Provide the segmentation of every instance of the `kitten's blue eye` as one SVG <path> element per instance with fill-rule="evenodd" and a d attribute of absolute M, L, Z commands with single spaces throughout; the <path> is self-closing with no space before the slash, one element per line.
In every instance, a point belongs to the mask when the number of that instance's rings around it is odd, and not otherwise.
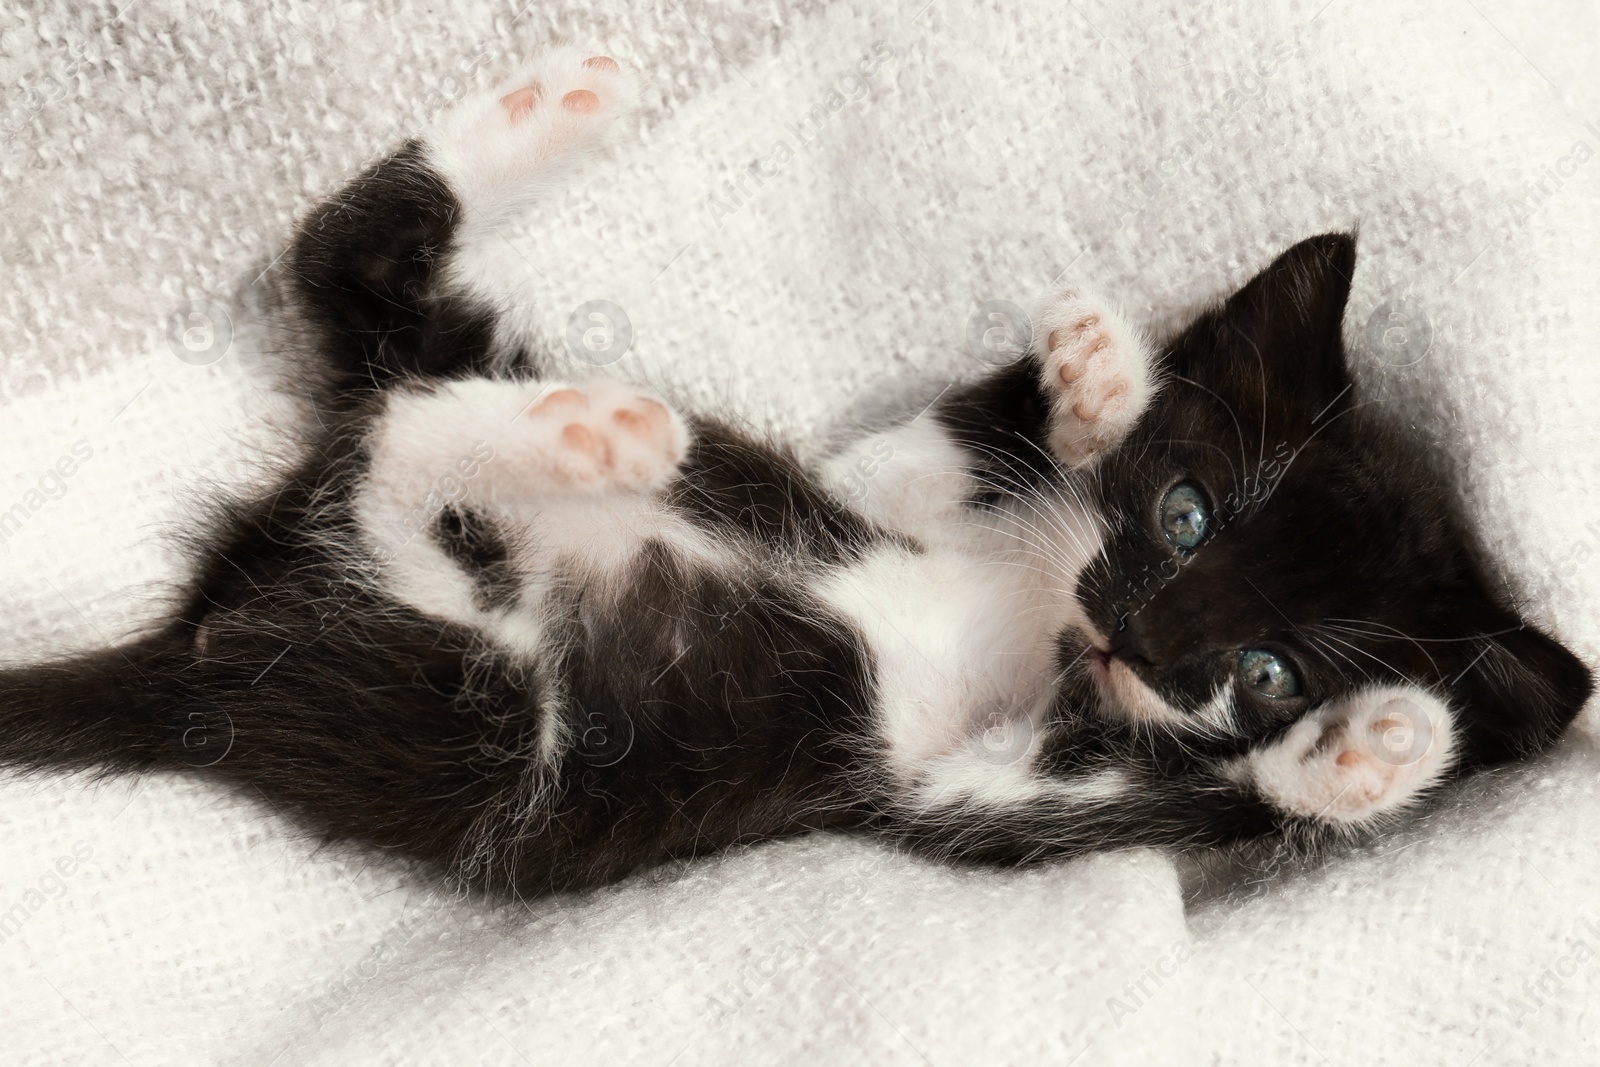
<path fill-rule="evenodd" d="M 1238 669 L 1240 677 L 1245 686 L 1260 695 L 1272 698 L 1285 698 L 1297 696 L 1301 693 L 1301 685 L 1298 676 L 1285 660 L 1269 651 L 1256 649 L 1240 651 L 1238 658 Z"/>
<path fill-rule="evenodd" d="M 1169 489 L 1162 499 L 1160 508 L 1162 528 L 1169 543 L 1181 551 L 1191 551 L 1200 545 L 1208 535 L 1211 518 L 1210 507 L 1203 493 L 1194 484 L 1183 482 Z"/>

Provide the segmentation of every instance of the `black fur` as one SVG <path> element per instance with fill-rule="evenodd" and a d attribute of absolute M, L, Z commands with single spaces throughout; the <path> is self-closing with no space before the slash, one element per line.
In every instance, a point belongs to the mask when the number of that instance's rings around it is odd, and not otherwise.
<path fill-rule="evenodd" d="M 708 527 L 738 531 L 785 554 L 832 564 L 856 557 L 861 550 L 890 536 L 835 500 L 790 453 L 714 419 L 693 419 L 695 438 L 679 479 L 669 488 L 668 503 Z"/>
<path fill-rule="evenodd" d="M 1551 744 L 1590 695 L 1590 672 L 1561 646 L 1498 604 L 1467 553 L 1468 534 L 1447 487 L 1424 453 L 1375 406 L 1358 403 L 1346 366 L 1340 328 L 1355 262 L 1354 240 L 1329 234 L 1294 246 L 1225 304 L 1184 330 L 1163 357 L 1172 381 L 1128 441 L 1104 465 L 1097 483 L 1108 510 L 1127 517 L 1105 553 L 1081 578 L 1079 594 L 1122 658 L 1171 700 L 1215 690 L 1235 649 L 1260 646 L 1290 656 L 1308 687 L 1299 702 L 1256 702 L 1248 727 L 1233 742 L 1240 750 L 1277 734 L 1304 708 L 1361 683 L 1408 680 L 1448 695 L 1468 729 L 1467 766 L 1496 763 L 1542 750 Z M 1168 580 L 1170 554 L 1157 526 L 1157 501 L 1179 479 L 1199 482 L 1217 505 L 1217 533 Z"/>
<path fill-rule="evenodd" d="M 1168 343 L 1159 358 L 1169 383 L 1132 435 L 1100 465 L 1090 487 L 1115 523 L 1104 554 L 1080 576 L 1078 596 L 1118 657 L 1171 703 L 1192 708 L 1230 682 L 1236 650 L 1259 646 L 1289 657 L 1308 685 L 1302 698 L 1267 701 L 1241 689 L 1241 728 L 1225 735 L 1195 734 L 1176 750 L 1164 735 L 1083 714 L 1101 701 L 1076 634 L 1062 635 L 1062 680 L 1050 744 L 1041 765 L 1064 778 L 1116 766 L 1145 784 L 1136 816 L 1115 804 L 1065 809 L 1045 802 L 1005 813 L 962 811 L 960 803 L 911 820 L 912 839 L 951 854 L 1015 863 L 1078 849 L 1097 836 L 1118 845 L 1187 843 L 1217 845 L 1285 831 L 1304 843 L 1322 838 L 1318 828 L 1284 819 L 1246 789 L 1206 769 L 1278 738 L 1304 711 L 1365 684 L 1410 682 L 1446 696 L 1466 733 L 1454 774 L 1528 756 L 1550 747 L 1593 693 L 1590 671 L 1567 650 L 1499 603 L 1469 555 L 1467 528 L 1444 481 L 1417 443 L 1354 395 L 1340 328 L 1356 260 L 1353 237 L 1332 233 L 1304 241 L 1287 252 L 1223 305 L 1201 316 Z M 1045 462 L 1048 404 L 1033 363 L 1009 366 L 941 403 L 938 415 L 988 478 L 987 506 L 1062 478 Z M 1178 481 L 1200 482 L 1216 506 L 1217 533 L 1178 567 L 1158 525 L 1160 496 Z"/>
<path fill-rule="evenodd" d="M 325 399 L 338 409 L 355 405 L 372 392 L 395 382 L 463 377 L 494 372 L 494 313 L 439 285 L 436 271 L 452 251 L 461 206 L 445 181 L 427 165 L 422 143 L 411 140 L 393 155 L 376 164 L 305 218 L 288 258 L 292 300 L 310 329 L 301 370 L 326 383 Z"/>
<path fill-rule="evenodd" d="M 982 472 L 980 504 L 997 504 L 1007 497 L 1031 491 L 1062 477 L 1047 445 L 1050 404 L 1041 387 L 1036 364 L 1028 358 L 1004 366 L 980 380 L 958 387 L 936 404 L 932 414 L 947 428 L 953 439 L 972 454 L 975 468 Z"/>
<path fill-rule="evenodd" d="M 1295 830 L 1294 822 L 1218 774 L 1216 759 L 1276 736 L 1290 718 L 1264 707 L 1239 735 L 1211 746 L 1168 747 L 1096 716 L 1076 639 L 1063 636 L 1063 680 L 1042 767 L 1063 777 L 1114 767 L 1140 785 L 1128 799 L 982 810 L 963 798 L 913 811 L 891 792 L 868 728 L 877 668 L 859 636 L 807 594 L 801 577 L 844 564 L 891 537 L 833 498 L 788 452 L 706 418 L 667 502 L 685 516 L 750 548 L 750 567 L 736 576 L 686 562 L 656 543 L 603 588 L 574 584 L 556 592 L 560 654 L 530 666 L 484 636 L 422 615 L 374 591 L 377 560 L 361 552 L 350 496 L 368 464 L 364 437 L 390 389 L 508 370 L 493 348 L 494 316 L 439 284 L 461 207 L 412 142 L 306 219 L 290 255 L 292 287 L 314 353 L 326 419 L 303 464 L 267 493 L 231 508 L 204 537 L 192 590 L 169 626 L 118 648 L 0 674 L 0 762 L 33 770 L 194 768 L 260 794 L 315 833 L 377 847 L 484 890 L 525 894 L 607 882 L 641 865 L 825 826 L 874 826 L 941 854 L 1009 864 L 1111 846 L 1213 844 Z M 1463 528 L 1422 455 L 1353 402 L 1338 333 L 1355 254 L 1349 237 L 1305 241 L 1167 345 L 1162 359 L 1172 381 L 1129 441 L 1103 462 L 1091 487 L 1119 523 L 1104 558 L 1083 575 L 1079 593 L 1125 660 L 1176 701 L 1216 688 L 1222 652 L 1245 643 L 1280 648 L 1304 668 L 1312 690 L 1300 709 L 1361 679 L 1399 677 L 1445 688 L 1468 715 L 1470 766 L 1547 748 L 1589 695 L 1589 674 L 1569 653 L 1495 602 L 1463 550 Z M 957 393 L 935 413 L 985 472 L 995 503 L 1067 476 L 1047 457 L 1044 403 L 1032 364 L 1021 363 Z M 1203 481 L 1218 502 L 1237 497 L 1214 541 L 1163 583 L 1141 577 L 1164 565 L 1153 502 L 1179 475 Z M 512 604 L 518 583 L 504 531 L 467 507 L 452 507 L 428 530 L 470 574 L 480 606 Z M 1338 654 L 1306 633 L 1333 616 L 1375 624 Z M 1295 455 L 1268 493 L 1258 491 L 1263 462 L 1282 446 Z M 555 763 L 540 755 L 551 715 L 569 747 Z"/>

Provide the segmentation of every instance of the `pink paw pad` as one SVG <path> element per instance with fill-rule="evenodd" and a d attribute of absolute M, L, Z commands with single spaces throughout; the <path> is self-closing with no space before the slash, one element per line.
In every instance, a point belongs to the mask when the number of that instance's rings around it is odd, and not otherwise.
<path fill-rule="evenodd" d="M 1059 360 L 1056 376 L 1063 385 L 1074 387 L 1069 392 L 1077 395 L 1071 404 L 1071 412 L 1083 423 L 1095 423 L 1110 410 L 1120 407 L 1119 401 L 1130 393 L 1129 383 L 1124 377 L 1113 374 L 1101 374 L 1098 381 L 1084 382 L 1085 377 L 1114 350 L 1111 337 L 1105 331 L 1093 332 L 1100 324 L 1100 315 L 1090 314 L 1082 317 L 1071 326 L 1053 329 L 1048 336 L 1048 353 Z"/>
<path fill-rule="evenodd" d="M 1363 693 L 1313 711 L 1294 724 L 1282 740 L 1252 753 L 1248 758 L 1262 792 L 1281 809 L 1319 822 L 1357 824 L 1383 813 L 1405 807 L 1440 780 L 1454 761 L 1455 731 L 1449 707 L 1428 691 L 1401 685 Z"/>
<path fill-rule="evenodd" d="M 574 90 L 564 95 L 562 99 L 562 106 L 568 110 L 583 113 L 593 112 L 599 109 L 600 105 L 599 97 L 593 92 L 586 90 Z"/>
<path fill-rule="evenodd" d="M 504 108 L 511 123 L 516 124 L 526 119 L 537 109 L 545 94 L 544 88 L 538 81 L 505 94 L 500 99 L 500 105 Z M 568 91 L 561 96 L 561 107 L 567 111 L 582 114 L 591 114 L 599 111 L 602 105 L 601 96 L 592 90 L 579 88 Z M 585 69 L 608 75 L 618 73 L 621 67 L 615 60 L 607 56 L 594 56 L 585 60 L 582 65 Z"/>
<path fill-rule="evenodd" d="M 557 408 L 570 408 L 587 409 L 589 405 L 588 397 L 577 389 L 565 388 L 553 391 L 535 404 L 526 412 L 530 416 L 538 416 Z"/>
<path fill-rule="evenodd" d="M 537 105 L 540 95 L 540 89 L 536 84 L 513 91 L 502 97 L 500 103 L 506 110 L 511 122 L 516 123 L 527 117 Z"/>
<path fill-rule="evenodd" d="M 1068 287 L 1042 309 L 1036 352 L 1041 361 L 1042 385 L 1055 401 L 1050 443 L 1056 457 L 1068 465 L 1085 464 L 1108 450 L 1125 436 L 1142 410 L 1149 391 L 1147 354 L 1139 337 L 1093 295 Z"/>
<path fill-rule="evenodd" d="M 683 457 L 686 445 L 683 428 L 665 404 L 619 383 L 599 381 L 579 387 L 559 386 L 536 398 L 523 411 L 522 418 L 533 436 L 529 448 L 544 451 L 550 472 L 561 480 L 594 488 L 645 489 L 665 483 Z"/>
<path fill-rule="evenodd" d="M 587 426 L 580 423 L 569 423 L 562 428 L 561 439 L 564 446 L 587 456 L 603 469 L 610 469 L 612 460 L 611 451 L 607 442 Z"/>

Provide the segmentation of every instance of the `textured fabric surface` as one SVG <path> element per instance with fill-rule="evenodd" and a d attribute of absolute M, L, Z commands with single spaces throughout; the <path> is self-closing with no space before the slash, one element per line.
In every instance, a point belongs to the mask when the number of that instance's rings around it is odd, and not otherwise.
<path fill-rule="evenodd" d="M 0 214 L 0 508 L 27 512 L 0 544 L 0 651 L 10 662 L 112 639 L 158 608 L 180 564 L 165 546 L 197 495 L 250 478 L 261 447 L 293 430 L 293 410 L 272 397 L 252 301 L 295 216 L 458 92 L 547 41 L 593 44 L 644 73 L 639 136 L 483 254 L 478 264 L 559 359 L 568 313 L 590 298 L 623 306 L 637 335 L 618 369 L 805 437 L 870 396 L 918 396 L 974 366 L 962 347 L 969 315 L 981 300 L 1025 301 L 1065 272 L 1092 280 L 1155 322 L 1222 295 L 1298 237 L 1359 224 L 1361 257 L 1346 329 L 1365 395 L 1391 405 L 1452 456 L 1485 552 L 1512 592 L 1592 662 L 1600 661 L 1600 529 L 1592 413 L 1599 410 L 1600 65 L 1593 5 L 1339 0 L 1202 11 L 1186 2 L 824 5 L 428 3 L 102 4 L 38 1 L 0 11 L 4 207 Z M 1551 759 L 1463 785 L 1415 827 L 1309 870 L 1246 872 L 1137 852 L 1012 874 L 950 870 L 840 836 L 771 844 L 586 896 L 497 911 L 438 898 L 370 856 L 312 847 L 265 802 L 174 776 L 135 781 L 0 778 L 0 1061 L 25 1064 L 708 1063 L 1591 1063 L 1598 1057 L 1600 756 L 1588 716 Z M 209 366 L 179 360 L 168 337 L 169 316 L 196 298 L 227 309 L 231 347 Z M 851 79 L 878 41 L 886 52 L 869 79 Z"/>

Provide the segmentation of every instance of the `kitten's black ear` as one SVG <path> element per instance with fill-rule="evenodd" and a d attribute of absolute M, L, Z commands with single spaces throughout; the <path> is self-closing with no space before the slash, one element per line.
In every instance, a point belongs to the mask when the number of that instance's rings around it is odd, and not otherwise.
<path fill-rule="evenodd" d="M 1304 240 L 1287 250 L 1226 301 L 1221 308 L 1197 321 L 1173 346 L 1173 370 L 1218 392 L 1259 425 L 1263 417 L 1302 438 L 1310 433 L 1312 421 L 1320 422 L 1351 401 L 1348 392 L 1351 380 L 1346 367 L 1341 328 L 1355 266 L 1355 238 L 1348 234 L 1326 234 Z"/>
<path fill-rule="evenodd" d="M 1451 705 L 1461 711 L 1467 740 L 1462 759 L 1465 765 L 1502 763 L 1546 750 L 1557 741 L 1594 692 L 1591 671 L 1564 645 L 1508 612 L 1492 609 L 1477 619 L 1484 639 L 1451 644 L 1452 656 L 1461 665 L 1452 667 L 1448 677 Z"/>

